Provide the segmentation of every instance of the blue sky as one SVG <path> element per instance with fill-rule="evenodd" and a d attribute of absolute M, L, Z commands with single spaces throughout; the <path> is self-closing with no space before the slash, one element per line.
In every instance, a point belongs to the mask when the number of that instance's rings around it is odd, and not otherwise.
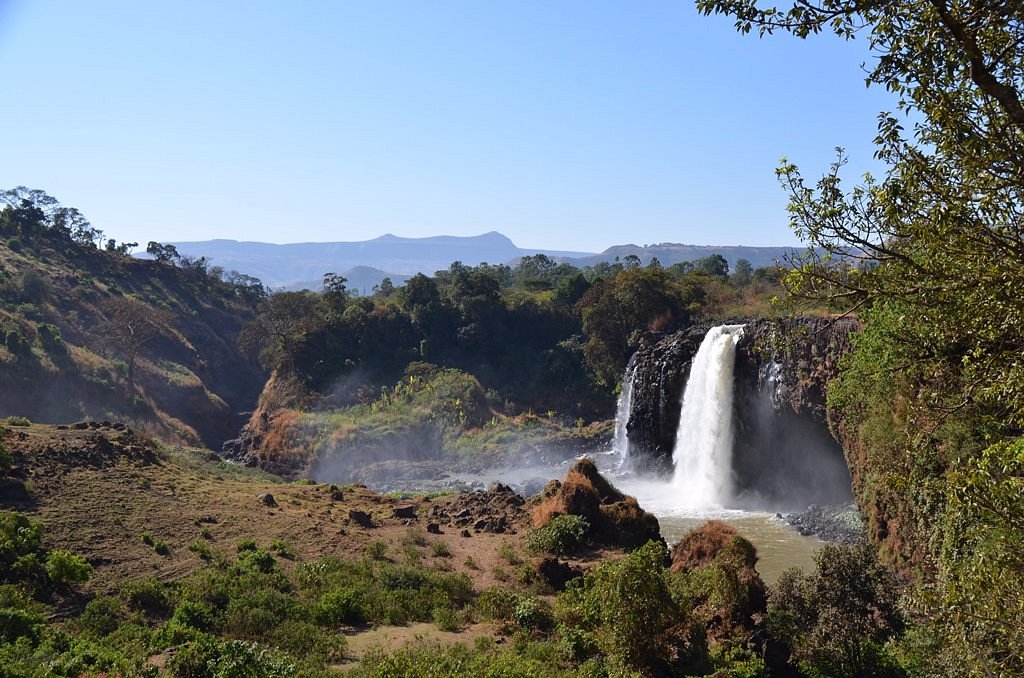
<path fill-rule="evenodd" d="M 501 231 L 523 247 L 596 251 L 621 243 L 794 245 L 774 169 L 785 154 L 812 177 L 825 170 L 837 145 L 851 154 L 851 178 L 870 167 L 876 113 L 895 106 L 882 91 L 864 88 L 865 41 L 738 36 L 727 17 L 700 17 L 690 1 L 498 0 L 238 1 L 0 0 L 0 58 L 5 94 L 0 188 L 23 184 L 49 192 L 119 241 L 172 241 L 226 238 L 275 242 L 362 240 L 388 233 L 409 237 Z"/>

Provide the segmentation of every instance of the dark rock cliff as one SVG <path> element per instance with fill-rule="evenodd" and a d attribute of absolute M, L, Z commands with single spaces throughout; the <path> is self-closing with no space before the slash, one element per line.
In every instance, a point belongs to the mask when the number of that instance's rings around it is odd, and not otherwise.
<path fill-rule="evenodd" d="M 748 320 L 736 350 L 734 401 L 734 449 L 733 466 L 740 503 L 798 508 L 814 502 L 848 499 L 851 481 L 839 445 L 829 432 L 825 396 L 827 382 L 838 374 L 838 360 L 850 349 L 850 335 L 857 325 L 851 319 L 791 318 Z M 632 460 L 666 472 L 670 467 L 681 408 L 681 396 L 693 359 L 710 325 L 691 327 L 640 349 L 634 359 L 631 409 L 626 429 Z"/>

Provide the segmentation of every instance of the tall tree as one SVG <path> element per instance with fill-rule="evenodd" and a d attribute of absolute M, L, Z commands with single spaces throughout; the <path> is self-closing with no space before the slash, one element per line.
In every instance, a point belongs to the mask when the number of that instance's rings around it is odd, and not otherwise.
<path fill-rule="evenodd" d="M 130 396 L 135 393 L 135 367 L 144 347 L 157 336 L 173 334 L 175 322 L 174 316 L 168 312 L 131 297 L 113 297 L 102 304 L 101 309 L 104 315 L 104 320 L 100 326 L 102 335 L 111 349 L 123 355 L 127 365 L 127 385 Z"/>

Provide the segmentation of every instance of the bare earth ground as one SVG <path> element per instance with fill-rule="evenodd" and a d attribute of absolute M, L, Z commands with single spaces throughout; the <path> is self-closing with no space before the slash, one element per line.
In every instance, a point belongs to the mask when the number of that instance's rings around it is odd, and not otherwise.
<path fill-rule="evenodd" d="M 526 513 L 519 510 L 519 522 L 496 534 L 474 529 L 473 521 L 456 526 L 444 518 L 436 519 L 442 534 L 427 533 L 428 513 L 458 513 L 459 495 L 402 499 L 380 495 L 362 486 L 333 487 L 305 482 L 285 483 L 263 473 L 226 463 L 210 452 L 177 448 L 161 450 L 129 431 L 93 424 L 82 428 L 39 425 L 8 427 L 2 441 L 15 460 L 6 480 L 0 480 L 0 508 L 22 511 L 44 522 L 48 547 L 69 549 L 85 557 L 96 569 L 86 589 L 97 593 L 112 591 L 127 581 L 153 576 L 163 581 L 179 579 L 207 565 L 187 547 L 201 538 L 212 548 L 233 557 L 238 541 L 251 538 L 264 547 L 280 539 L 294 555 L 293 562 L 311 561 L 328 555 L 357 560 L 371 542 L 384 541 L 387 555 L 398 559 L 414 534 L 419 536 L 423 565 L 468 574 L 477 591 L 509 581 L 517 566 L 498 552 L 523 554 Z M 348 643 L 355 658 L 374 644 L 392 646 L 418 638 L 469 641 L 480 635 L 494 635 L 496 628 L 481 624 L 456 634 L 444 633 L 428 623 L 400 627 L 353 630 Z M 164 556 L 143 541 L 144 532 L 166 543 L 170 551 Z M 349 511 L 361 511 L 371 515 L 372 527 L 359 526 Z M 416 517 L 395 517 L 395 507 L 404 507 Z M 268 492 L 277 506 L 267 506 L 258 498 Z M 450 555 L 438 555 L 437 541 L 444 542 Z"/>

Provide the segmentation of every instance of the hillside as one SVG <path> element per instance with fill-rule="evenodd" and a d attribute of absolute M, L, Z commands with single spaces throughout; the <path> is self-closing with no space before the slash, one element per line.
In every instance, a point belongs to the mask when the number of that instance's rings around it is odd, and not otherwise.
<path fill-rule="evenodd" d="M 237 338 L 262 293 L 262 288 L 249 279 L 232 285 L 221 280 L 222 271 L 188 259 L 177 265 L 128 257 L 127 247 L 108 241 L 106 249 L 98 247 L 103 237 L 74 211 L 34 194 L 0 212 L 0 384 L 0 416 L 20 416 L 48 423 L 69 423 L 85 418 L 120 420 L 166 439 L 217 446 L 236 432 L 243 412 L 252 408 L 264 380 L 257 364 L 238 349 Z"/>
<path fill-rule="evenodd" d="M 670 558 L 655 518 L 603 479 L 589 461 L 580 462 L 530 501 L 497 484 L 482 492 L 405 497 L 383 496 L 360 487 L 290 482 L 226 463 L 201 450 L 161 447 L 120 425 L 30 426 L 7 423 L 0 431 L 0 562 L 14 566 L 0 568 L 0 674 L 21 677 L 101 675 L 212 676 L 459 675 L 587 676 L 586 667 L 627 666 L 633 675 L 701 675 L 767 665 L 757 639 L 763 631 L 764 585 L 754 567 L 754 546 L 725 526 L 711 524 L 690 534 L 699 545 L 678 547 Z M 630 630 L 641 624 L 649 638 L 634 644 Z"/>

